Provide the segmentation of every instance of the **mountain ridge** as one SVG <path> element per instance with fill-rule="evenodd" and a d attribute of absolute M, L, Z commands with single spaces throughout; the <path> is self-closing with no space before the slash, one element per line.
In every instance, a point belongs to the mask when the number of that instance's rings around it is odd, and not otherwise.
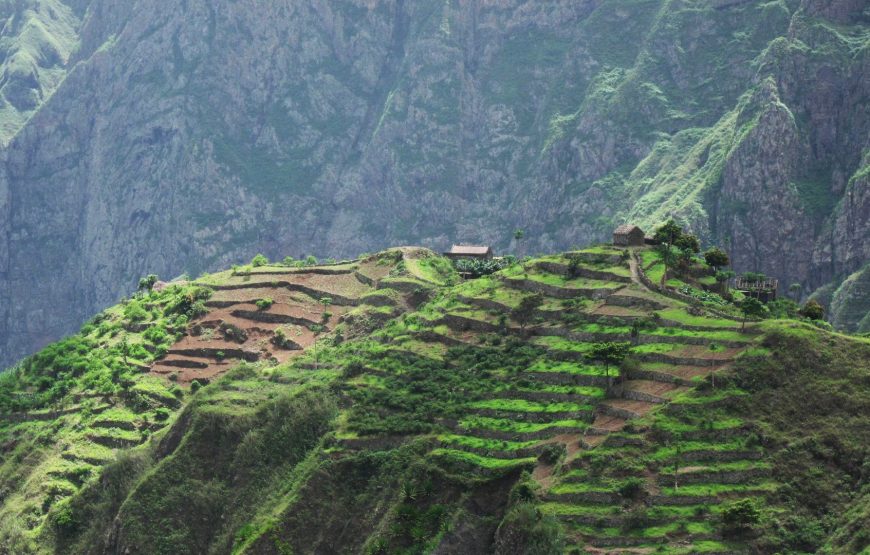
<path fill-rule="evenodd" d="M 78 15 L 78 49 L 70 50 L 67 76 L 2 151 L 6 166 L 0 182 L 0 278 L 2 363 L 9 364 L 41 344 L 73 330 L 91 313 L 116 301 L 137 278 L 151 270 L 169 276 L 226 266 L 251 251 L 345 257 L 403 242 L 443 248 L 451 240 L 479 241 L 510 249 L 514 229 L 525 228 L 524 252 L 556 250 L 604 238 L 618 222 L 653 222 L 674 214 L 706 240 L 730 246 L 737 270 L 761 271 L 803 286 L 804 294 L 856 272 L 868 261 L 867 152 L 867 16 L 859 2 L 781 2 L 698 5 L 672 1 L 639 2 L 628 8 L 617 2 L 562 2 L 542 7 L 534 2 L 414 4 L 400 2 L 314 1 L 303 4 L 190 3 L 179 13 L 142 0 L 124 6 L 98 0 L 63 6 Z M 62 260 L 64 280 L 31 276 L 34 271 Z M 57 310 L 69 298 L 76 310 Z"/>

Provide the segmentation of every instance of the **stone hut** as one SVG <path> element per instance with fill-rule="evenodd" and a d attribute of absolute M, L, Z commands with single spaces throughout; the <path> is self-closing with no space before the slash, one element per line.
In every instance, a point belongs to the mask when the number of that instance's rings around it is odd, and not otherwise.
<path fill-rule="evenodd" d="M 489 246 L 467 245 L 453 245 L 450 250 L 444 253 L 444 256 L 452 260 L 463 259 L 479 259 L 488 260 L 493 258 L 493 249 Z"/>
<path fill-rule="evenodd" d="M 618 227 L 613 233 L 613 244 L 617 246 L 644 246 L 645 242 L 645 234 L 643 230 L 635 225 L 629 224 L 625 224 Z"/>

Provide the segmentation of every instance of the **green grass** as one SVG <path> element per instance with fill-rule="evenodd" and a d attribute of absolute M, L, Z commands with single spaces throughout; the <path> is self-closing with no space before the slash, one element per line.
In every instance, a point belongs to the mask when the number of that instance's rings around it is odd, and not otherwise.
<path fill-rule="evenodd" d="M 662 495 L 673 496 L 677 495 L 696 496 L 716 496 L 724 494 L 731 494 L 751 492 L 773 492 L 780 486 L 774 482 L 764 482 L 757 484 L 693 484 L 679 485 L 676 489 L 671 486 L 666 486 L 661 488 Z"/>
<path fill-rule="evenodd" d="M 730 451 L 745 451 L 752 450 L 745 446 L 744 440 L 740 439 L 736 439 L 722 442 L 687 441 L 660 447 L 649 457 L 653 460 L 658 461 L 672 460 L 683 454 L 696 451 L 717 451 L 721 452 Z M 695 465 L 697 463 L 693 462 L 691 463 L 683 463 L 681 466 Z"/>
<path fill-rule="evenodd" d="M 460 426 L 468 430 L 481 429 L 496 430 L 505 432 L 526 433 L 533 433 L 557 427 L 576 428 L 579 432 L 589 427 L 588 422 L 579 420 L 560 420 L 543 423 L 531 423 L 523 422 L 507 419 L 502 419 L 479 416 L 467 416 L 460 421 Z"/>
<path fill-rule="evenodd" d="M 559 394 L 567 394 L 598 398 L 603 398 L 605 394 L 605 389 L 591 386 L 579 386 L 557 385 L 538 383 L 533 383 L 526 387 L 507 387 L 503 390 L 498 388 L 496 391 L 514 391 Z"/>
<path fill-rule="evenodd" d="M 540 336 L 535 338 L 531 341 L 535 344 L 558 351 L 567 351 L 577 353 L 586 353 L 593 347 L 593 343 L 572 341 L 558 336 Z"/>
<path fill-rule="evenodd" d="M 667 320 L 678 322 L 682 324 L 694 326 L 730 328 L 739 329 L 741 326 L 740 322 L 712 317 L 696 316 L 688 314 L 683 308 L 670 308 L 657 311 L 658 315 Z"/>
<path fill-rule="evenodd" d="M 606 372 L 605 368 L 599 366 L 569 362 L 555 361 L 544 359 L 538 361 L 527 369 L 530 372 L 553 373 L 562 373 L 580 375 L 605 376 Z M 587 346 L 585 350 L 589 348 L 587 343 L 582 344 L 572 343 L 572 345 L 580 345 Z"/>
<path fill-rule="evenodd" d="M 537 461 L 534 457 L 510 459 L 501 459 L 482 456 L 460 450 L 441 448 L 431 451 L 430 455 L 436 457 L 443 457 L 489 469 L 503 469 L 533 465 Z"/>
<path fill-rule="evenodd" d="M 702 430 L 719 431 L 734 429 L 744 425 L 745 421 L 743 419 L 735 417 L 718 420 L 705 420 L 696 424 L 692 424 L 662 416 L 657 417 L 654 424 L 656 428 L 668 431 L 677 434 Z"/>
<path fill-rule="evenodd" d="M 468 404 L 469 408 L 487 409 L 516 412 L 543 413 L 567 412 L 571 411 L 584 412 L 594 409 L 591 405 L 561 402 L 547 403 L 534 402 L 521 399 L 489 399 Z"/>
<path fill-rule="evenodd" d="M 491 450 L 514 451 L 530 447 L 540 442 L 536 440 L 522 442 L 516 441 L 495 440 L 455 434 L 445 434 L 438 437 L 440 441 L 460 446 Z"/>
<path fill-rule="evenodd" d="M 592 492 L 599 492 L 614 493 L 618 492 L 619 488 L 626 483 L 626 480 L 611 479 L 603 481 L 593 481 L 561 483 L 553 487 L 550 491 L 555 494 L 566 494 Z"/>

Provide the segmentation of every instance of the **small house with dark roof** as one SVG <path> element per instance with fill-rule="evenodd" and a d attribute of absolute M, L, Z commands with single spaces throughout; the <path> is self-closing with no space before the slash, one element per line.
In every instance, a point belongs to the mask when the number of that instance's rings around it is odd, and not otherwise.
<path fill-rule="evenodd" d="M 463 259 L 483 259 L 487 260 L 493 258 L 493 251 L 490 246 L 468 245 L 452 245 L 451 249 L 443 254 L 444 256 L 452 260 Z"/>
<path fill-rule="evenodd" d="M 645 234 L 643 230 L 636 225 L 628 224 L 618 226 L 613 233 L 613 244 L 617 246 L 644 246 L 645 242 Z"/>

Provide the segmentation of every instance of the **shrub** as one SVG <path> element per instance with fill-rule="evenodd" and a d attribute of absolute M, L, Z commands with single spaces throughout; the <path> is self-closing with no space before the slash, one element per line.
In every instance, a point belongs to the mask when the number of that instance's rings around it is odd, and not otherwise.
<path fill-rule="evenodd" d="M 200 388 L 201 390 L 202 384 L 198 380 L 193 380 L 190 385 L 190 389 L 191 393 L 196 393 Z"/>
<path fill-rule="evenodd" d="M 707 265 L 716 269 L 730 265 L 730 260 L 728 254 L 717 247 L 713 247 L 704 252 L 704 258 Z"/>
<path fill-rule="evenodd" d="M 539 487 L 535 481 L 531 477 L 528 471 L 524 471 L 520 479 L 512 489 L 509 496 L 509 501 L 513 504 L 534 502 L 537 498 L 537 494 Z"/>
<path fill-rule="evenodd" d="M 558 463 L 562 458 L 566 456 L 566 449 L 564 445 L 560 443 L 553 443 L 545 446 L 538 458 L 543 463 L 552 465 Z"/>
<path fill-rule="evenodd" d="M 153 345 L 157 345 L 163 343 L 168 339 L 168 335 L 165 328 L 159 325 L 155 325 L 150 327 L 143 333 L 143 337 Z"/>
<path fill-rule="evenodd" d="M 256 267 L 261 267 L 269 264 L 268 258 L 262 254 L 257 254 L 251 261 L 251 266 Z"/>
<path fill-rule="evenodd" d="M 636 477 L 632 477 L 625 481 L 618 489 L 619 495 L 625 499 L 635 500 L 643 496 L 645 492 L 645 484 L 643 479 Z"/>
<path fill-rule="evenodd" d="M 823 320 L 825 311 L 824 307 L 818 302 L 814 300 L 810 300 L 801 308 L 800 313 L 803 316 L 811 320 Z"/>
<path fill-rule="evenodd" d="M 273 299 L 269 298 L 264 298 L 256 301 L 255 303 L 257 307 L 260 311 L 268 310 L 274 303 Z"/>
<path fill-rule="evenodd" d="M 454 261 L 454 268 L 459 272 L 469 274 L 473 277 L 479 277 L 491 274 L 513 265 L 513 261 L 506 258 L 500 259 L 492 259 L 488 260 L 474 259 L 459 259 Z"/>
<path fill-rule="evenodd" d="M 59 534 L 64 535 L 69 535 L 75 532 L 78 527 L 78 522 L 68 501 L 64 501 L 57 506 L 52 516 L 51 520 L 52 524 Z"/>
<path fill-rule="evenodd" d="M 629 532 L 639 530 L 648 526 L 651 522 L 650 518 L 648 517 L 644 508 L 642 507 L 636 507 L 626 513 L 623 519 L 621 529 L 622 527 L 623 532 Z"/>
<path fill-rule="evenodd" d="M 554 516 L 544 514 L 534 505 L 527 503 L 521 503 L 512 508 L 506 515 L 496 531 L 494 551 L 495 555 L 503 555 L 521 553 L 528 555 L 555 555 L 563 553 L 564 541 L 561 528 Z"/>
<path fill-rule="evenodd" d="M 148 318 L 149 314 L 136 299 L 128 303 L 124 308 L 124 317 L 133 322 L 140 322 L 145 320 Z"/>
<path fill-rule="evenodd" d="M 721 515 L 723 526 L 723 535 L 736 535 L 747 532 L 760 521 L 761 513 L 755 501 L 751 499 L 742 499 L 726 505 L 722 511 Z"/>

